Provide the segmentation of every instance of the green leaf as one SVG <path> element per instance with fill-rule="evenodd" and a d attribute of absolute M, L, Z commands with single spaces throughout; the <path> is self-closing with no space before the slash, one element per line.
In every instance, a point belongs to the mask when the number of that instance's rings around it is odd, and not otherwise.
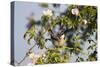
<path fill-rule="evenodd" d="M 30 46 L 30 42 L 31 40 L 34 36 L 34 34 L 30 34 L 29 37 L 29 38 L 27 42 Z"/>
<path fill-rule="evenodd" d="M 86 49 L 89 50 L 93 50 L 94 47 L 96 47 L 96 44 L 94 44 L 90 46 Z"/>
<path fill-rule="evenodd" d="M 43 3 L 39 5 L 44 8 L 48 8 L 48 4 L 47 3 Z"/>
<path fill-rule="evenodd" d="M 24 37 L 25 40 L 26 38 L 28 33 L 26 32 L 23 37 Z"/>
<path fill-rule="evenodd" d="M 50 17 L 48 16 L 43 15 L 41 18 L 42 22 L 42 25 L 45 26 L 48 21 Z"/>
<path fill-rule="evenodd" d="M 36 64 L 43 64 L 43 60 L 44 59 L 40 58 L 38 59 Z"/>
<path fill-rule="evenodd" d="M 74 35 L 76 36 L 73 36 L 73 40 L 75 40 L 75 41 L 80 39 L 80 36 L 76 35 L 78 36 Z"/>
<path fill-rule="evenodd" d="M 80 47 L 80 43 L 79 42 L 75 42 L 77 43 L 74 43 L 75 48 L 76 47 Z"/>

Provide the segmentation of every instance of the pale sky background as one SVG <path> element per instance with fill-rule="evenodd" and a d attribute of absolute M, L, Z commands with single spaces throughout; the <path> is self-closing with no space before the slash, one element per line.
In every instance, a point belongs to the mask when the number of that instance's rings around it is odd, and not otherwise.
<path fill-rule="evenodd" d="M 19 63 L 20 59 L 21 61 L 24 56 L 25 56 L 26 52 L 29 48 L 30 47 L 32 47 L 28 45 L 26 40 L 24 40 L 23 36 L 26 31 L 27 30 L 26 25 L 28 22 L 29 21 L 25 18 L 29 17 L 32 12 L 34 13 L 34 16 L 35 20 L 39 20 L 41 17 L 43 10 L 46 10 L 44 8 L 40 7 L 37 3 L 25 2 L 15 2 L 15 6 L 14 19 L 14 36 L 15 40 L 14 38 L 15 43 L 14 41 L 15 53 L 15 61 L 16 59 Z M 63 12 L 67 7 L 68 6 L 62 5 L 61 6 L 59 10 L 58 8 L 58 11 Z M 26 65 L 31 61 L 27 59 L 22 63 L 22 65 Z M 74 62 L 76 57 L 75 55 L 71 55 L 73 56 L 69 59 L 71 59 L 70 62 Z M 87 47 L 88 42 L 83 43 L 86 45 L 83 47 L 85 52 Z M 50 4 L 49 7 L 50 9 L 54 9 L 53 8 Z M 37 47 L 32 50 L 37 51 Z M 82 56 L 85 57 L 86 59 L 86 56 Z M 93 39 L 95 38 L 93 37 L 92 37 Z"/>

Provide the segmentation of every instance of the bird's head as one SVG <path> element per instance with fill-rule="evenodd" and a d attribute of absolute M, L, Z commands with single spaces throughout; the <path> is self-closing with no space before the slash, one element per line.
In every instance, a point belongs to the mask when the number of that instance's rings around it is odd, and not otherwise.
<path fill-rule="evenodd" d="M 60 37 L 60 39 L 64 39 L 65 37 L 65 35 L 63 33 Z"/>

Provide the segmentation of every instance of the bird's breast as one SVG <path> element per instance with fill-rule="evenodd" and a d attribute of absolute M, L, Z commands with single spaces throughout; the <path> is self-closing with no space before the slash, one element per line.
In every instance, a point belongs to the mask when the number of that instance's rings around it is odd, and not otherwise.
<path fill-rule="evenodd" d="M 65 41 L 66 40 L 63 39 L 59 40 L 54 40 L 52 41 L 55 46 L 59 47 L 64 45 Z"/>

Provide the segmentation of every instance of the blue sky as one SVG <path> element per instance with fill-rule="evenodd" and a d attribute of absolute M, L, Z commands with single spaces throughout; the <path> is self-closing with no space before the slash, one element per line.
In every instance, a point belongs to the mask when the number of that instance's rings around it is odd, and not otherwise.
<path fill-rule="evenodd" d="M 41 19 L 41 17 L 43 10 L 47 9 L 45 8 L 43 8 L 38 5 L 40 4 L 28 2 L 15 2 L 15 8 L 14 17 L 15 15 L 14 20 L 14 34 L 15 40 L 14 38 L 15 42 L 15 45 L 14 43 L 15 47 L 15 60 L 20 61 L 24 56 L 26 52 L 29 48 L 30 47 L 32 47 L 28 45 L 26 40 L 23 39 L 23 36 L 26 31 L 27 31 L 26 26 L 28 22 L 29 21 L 25 18 L 29 17 L 32 12 L 34 13 L 34 18 L 36 21 Z M 68 6 L 63 5 L 62 4 L 60 8 L 61 8 L 63 9 L 58 9 L 58 11 L 63 12 L 66 8 Z M 27 60 L 21 64 L 24 65 L 28 62 L 31 62 Z M 51 6 L 53 5 L 49 5 L 49 8 L 54 10 L 55 9 Z M 33 49 L 35 50 L 33 51 L 37 51 L 37 47 Z"/>

